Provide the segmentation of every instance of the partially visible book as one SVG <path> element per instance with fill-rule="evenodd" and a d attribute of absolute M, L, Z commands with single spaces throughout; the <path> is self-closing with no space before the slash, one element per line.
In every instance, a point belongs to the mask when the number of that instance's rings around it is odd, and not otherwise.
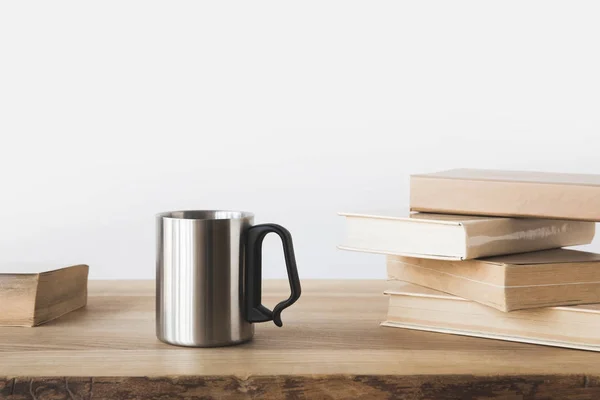
<path fill-rule="evenodd" d="M 403 284 L 385 292 L 389 297 L 389 306 L 387 320 L 381 325 L 392 327 L 478 337 L 594 351 L 600 351 L 600 304 L 542 308 L 505 313 L 468 300 L 410 284 Z"/>
<path fill-rule="evenodd" d="M 456 169 L 437 173 L 412 175 L 410 179 L 410 209 L 416 211 L 476 215 L 547 218 L 577 220 L 600 221 L 600 175 L 488 170 L 474 169 Z"/>
<path fill-rule="evenodd" d="M 408 282 L 465 298 L 504 311 L 564 305 L 600 303 L 600 254 L 564 249 L 556 249 L 542 251 L 462 261 L 452 261 L 396 256 L 387 256 L 387 271 L 389 279 Z"/>
<path fill-rule="evenodd" d="M 42 270 L 37 266 L 29 267 L 30 270 L 40 272 L 0 273 L 0 326 L 36 326 L 57 318 L 74 310 L 85 306 L 87 302 L 87 284 L 89 267 L 85 265 L 77 265 L 53 270 Z"/>
<path fill-rule="evenodd" d="M 460 260 L 477 258 L 495 255 L 517 253 L 587 244 L 591 243 L 595 233 L 595 223 L 578 221 L 471 216 L 400 212 L 379 213 L 339 213 L 346 218 L 346 236 L 340 249 L 377 253 L 403 255 L 439 259 Z"/>

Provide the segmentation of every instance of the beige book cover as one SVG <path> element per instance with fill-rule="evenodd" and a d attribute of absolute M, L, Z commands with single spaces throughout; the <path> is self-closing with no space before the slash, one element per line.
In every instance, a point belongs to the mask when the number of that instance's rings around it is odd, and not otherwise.
<path fill-rule="evenodd" d="M 410 179 L 410 208 L 415 211 L 459 214 L 522 217 L 532 217 L 558 219 L 600 221 L 600 175 L 513 171 L 484 170 L 478 169 L 455 169 L 436 173 L 412 175 Z"/>
<path fill-rule="evenodd" d="M 543 251 L 462 261 L 437 260 L 400 256 L 387 256 L 387 271 L 389 279 L 408 282 L 469 299 L 505 312 L 515 310 L 553 306 L 600 303 L 600 254 L 564 249 L 556 249 Z"/>
<path fill-rule="evenodd" d="M 85 306 L 87 302 L 87 284 L 89 267 L 85 265 L 76 265 L 52 270 L 45 269 L 41 266 L 29 266 L 18 269 L 29 272 L 9 273 L 0 273 L 0 326 L 25 326 L 29 327 L 39 325 L 59 317 L 74 310 Z"/>
<path fill-rule="evenodd" d="M 385 292 L 389 297 L 388 319 L 382 323 L 383 326 L 503 340 L 586 350 L 600 351 L 600 304 L 552 307 L 523 310 L 505 313 L 465 299 L 407 283 L 392 282 L 391 288 Z"/>
<path fill-rule="evenodd" d="M 339 249 L 376 253 L 451 260 L 460 260 L 520 252 L 525 252 L 591 243 L 595 233 L 595 223 L 582 221 L 473 216 L 421 213 L 411 213 L 406 210 L 397 211 L 340 213 L 346 220 L 345 238 Z"/>

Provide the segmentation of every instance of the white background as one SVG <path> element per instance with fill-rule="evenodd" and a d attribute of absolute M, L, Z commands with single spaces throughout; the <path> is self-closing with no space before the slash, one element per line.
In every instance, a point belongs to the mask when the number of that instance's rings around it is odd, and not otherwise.
<path fill-rule="evenodd" d="M 92 278 L 154 278 L 154 213 L 179 209 L 226 208 L 255 211 L 258 222 L 278 222 L 293 232 L 301 278 L 335 278 L 384 277 L 383 256 L 337 251 L 344 223 L 335 212 L 407 206 L 409 174 L 464 167 L 600 173 L 600 3 L 592 1 L 434 1 L 400 2 L 370 1 L 230 2 L 104 0 L 100 1 L 0 2 L 0 262 L 49 261 L 89 263 Z M 275 237 L 267 240 L 265 276 L 283 277 L 282 253 Z"/>

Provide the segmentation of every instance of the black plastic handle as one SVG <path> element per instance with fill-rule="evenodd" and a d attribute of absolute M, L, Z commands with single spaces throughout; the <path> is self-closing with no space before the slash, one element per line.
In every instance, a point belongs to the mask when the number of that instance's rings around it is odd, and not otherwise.
<path fill-rule="evenodd" d="M 262 224 L 253 226 L 248 229 L 246 242 L 245 279 L 245 299 L 246 319 L 250 322 L 260 322 L 273 321 L 279 328 L 283 325 L 281 319 L 281 312 L 286 308 L 290 306 L 297 301 L 301 294 L 301 287 L 296 263 L 291 235 L 288 230 L 281 226 L 276 224 Z M 291 293 L 289 298 L 277 304 L 272 311 L 262 305 L 261 297 L 262 283 L 262 244 L 266 235 L 271 232 L 276 233 L 281 239 L 283 247 L 288 277 Z"/>

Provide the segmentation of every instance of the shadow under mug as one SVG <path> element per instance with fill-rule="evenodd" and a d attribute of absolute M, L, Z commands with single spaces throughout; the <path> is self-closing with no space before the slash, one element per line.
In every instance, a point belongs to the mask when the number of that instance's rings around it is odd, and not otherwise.
<path fill-rule="evenodd" d="M 292 304 L 300 297 L 301 289 L 291 236 L 288 230 L 277 224 L 253 225 L 254 215 L 248 212 L 208 210 L 165 212 L 156 216 L 157 229 L 156 280 L 156 332 L 159 340 L 174 345 L 201 347 L 225 346 L 242 343 L 251 339 L 254 333 L 253 323 L 271 321 L 282 327 L 281 312 Z M 262 243 L 267 233 L 276 233 L 281 238 L 291 292 L 290 297 L 276 305 L 272 311 L 261 304 L 262 260 Z"/>

